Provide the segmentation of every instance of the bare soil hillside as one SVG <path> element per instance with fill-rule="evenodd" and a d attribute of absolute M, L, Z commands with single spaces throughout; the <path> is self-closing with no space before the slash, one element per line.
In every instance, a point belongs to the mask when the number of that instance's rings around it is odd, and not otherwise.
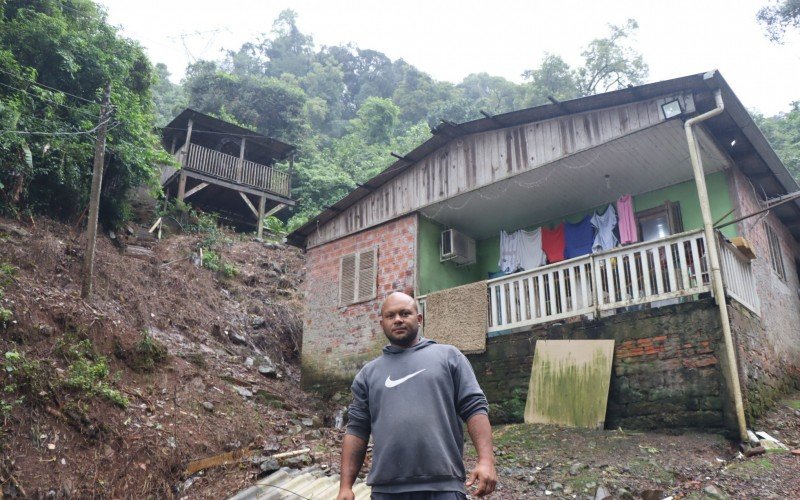
<path fill-rule="evenodd" d="M 84 251 L 83 233 L 46 219 L 27 224 L 0 219 L 0 322 L 0 357 L 2 382 L 0 480 L 6 496 L 165 498 L 191 491 L 195 497 L 221 497 L 245 484 L 253 475 L 228 473 L 232 466 L 208 469 L 187 482 L 183 474 L 189 462 L 229 451 L 252 449 L 267 454 L 304 448 L 307 436 L 319 440 L 332 430 L 321 427 L 332 418 L 333 406 L 299 391 L 300 302 L 297 287 L 303 278 L 303 257 L 296 249 L 217 231 L 179 235 L 152 242 L 110 240 L 107 234 L 98 239 L 93 296 L 87 301 L 80 299 L 80 275 Z M 205 249 L 201 267 L 199 249 Z"/>

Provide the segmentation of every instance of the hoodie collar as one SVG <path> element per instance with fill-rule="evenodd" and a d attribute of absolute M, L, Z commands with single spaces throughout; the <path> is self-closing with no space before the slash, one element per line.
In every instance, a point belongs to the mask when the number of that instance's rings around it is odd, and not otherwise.
<path fill-rule="evenodd" d="M 427 338 L 421 337 L 418 343 L 411 347 L 407 348 L 402 348 L 391 344 L 387 345 L 383 348 L 383 354 L 402 354 L 406 352 L 416 351 L 424 348 L 428 346 L 436 343 L 435 341 Z"/>

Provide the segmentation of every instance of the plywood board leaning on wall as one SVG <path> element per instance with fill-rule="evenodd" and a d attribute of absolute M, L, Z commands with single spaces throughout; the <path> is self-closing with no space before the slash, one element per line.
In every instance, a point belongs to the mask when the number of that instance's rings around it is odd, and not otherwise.
<path fill-rule="evenodd" d="M 614 340 L 538 340 L 536 344 L 524 416 L 525 423 L 537 423 L 556 424 L 579 427 L 600 428 L 604 427 L 614 349 Z"/>

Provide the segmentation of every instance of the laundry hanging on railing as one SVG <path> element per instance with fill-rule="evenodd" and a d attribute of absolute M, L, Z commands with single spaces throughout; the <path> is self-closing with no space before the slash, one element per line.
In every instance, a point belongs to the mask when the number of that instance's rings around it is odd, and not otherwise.
<path fill-rule="evenodd" d="M 547 260 L 542 248 L 542 239 L 540 227 L 532 231 L 519 230 L 512 233 L 501 231 L 500 238 L 500 258 L 498 264 L 500 270 L 506 273 L 511 273 L 521 270 L 530 270 L 545 264 Z"/>
<path fill-rule="evenodd" d="M 564 260 L 565 243 L 564 238 L 564 226 L 562 222 L 552 229 L 546 227 L 542 227 L 542 246 L 548 262 L 553 263 Z"/>
<path fill-rule="evenodd" d="M 612 249 L 619 245 L 619 241 L 613 231 L 617 224 L 617 216 L 613 205 L 609 204 L 606 210 L 603 214 L 595 213 L 591 219 L 591 223 L 595 230 L 595 235 L 592 247 L 592 253 L 608 250 Z"/>
<path fill-rule="evenodd" d="M 638 242 L 637 227 L 634 214 L 633 205 L 633 200 L 631 195 L 627 194 L 620 197 L 617 201 L 618 225 L 620 236 L 619 242 L 624 245 Z"/>
<path fill-rule="evenodd" d="M 592 215 L 588 215 L 580 221 L 575 223 L 564 222 L 564 232 L 565 246 L 564 257 L 568 259 L 592 253 L 592 246 L 594 242 L 594 229 L 591 222 Z"/>

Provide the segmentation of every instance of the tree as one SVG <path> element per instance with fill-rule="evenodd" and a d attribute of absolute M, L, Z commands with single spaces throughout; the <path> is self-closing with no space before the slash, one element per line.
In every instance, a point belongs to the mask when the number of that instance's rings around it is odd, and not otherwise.
<path fill-rule="evenodd" d="M 575 98 L 580 95 L 575 73 L 569 65 L 558 55 L 547 53 L 538 69 L 524 71 L 522 77 L 530 82 L 523 86 L 522 105 L 528 107 L 548 103 L 548 97 L 553 97 L 559 100 L 566 100 Z"/>
<path fill-rule="evenodd" d="M 274 38 L 264 40 L 260 46 L 260 50 L 268 59 L 265 70 L 268 76 L 278 77 L 285 73 L 292 74 L 299 77 L 303 76 L 309 71 L 313 58 L 313 38 L 300 32 L 296 25 L 297 13 L 288 9 L 281 12 L 273 24 L 272 31 Z"/>
<path fill-rule="evenodd" d="M 781 42 L 785 33 L 788 28 L 800 28 L 800 0 L 775 0 L 772 5 L 763 7 L 758 11 L 757 16 L 758 21 L 764 25 L 771 40 L 777 42 Z"/>
<path fill-rule="evenodd" d="M 781 113 L 775 116 L 767 118 L 759 113 L 751 113 L 757 125 L 762 131 L 784 164 L 796 180 L 800 183 L 800 101 L 794 101 L 791 110 L 787 113 Z"/>
<path fill-rule="evenodd" d="M 133 186 L 156 182 L 155 166 L 169 160 L 152 128 L 155 119 L 151 96 L 152 68 L 141 47 L 136 43 L 118 36 L 115 28 L 107 24 L 104 12 L 89 0 L 73 0 L 67 5 L 57 0 L 7 0 L 0 8 L 0 103 L 0 165 L 0 205 L 5 212 L 37 211 L 66 218 L 82 213 L 88 201 L 93 155 L 93 133 L 97 125 L 100 91 L 106 82 L 111 82 L 114 111 L 108 133 L 105 180 L 101 197 L 101 218 L 106 225 L 117 225 L 127 214 L 126 192 Z"/>
<path fill-rule="evenodd" d="M 638 23 L 633 19 L 629 19 L 624 26 L 617 26 L 609 24 L 610 34 L 607 38 L 596 39 L 590 42 L 586 49 L 581 54 L 584 59 L 584 65 L 576 71 L 576 81 L 580 95 L 585 96 L 622 88 L 631 85 L 641 84 L 648 75 L 649 69 L 640 54 L 623 42 L 638 28 Z"/>
<path fill-rule="evenodd" d="M 369 97 L 359 109 L 357 115 L 357 119 L 353 120 L 353 129 L 359 133 L 359 134 L 367 144 L 388 144 L 395 135 L 395 129 L 397 125 L 400 108 L 394 104 L 391 100 L 377 97 Z"/>
<path fill-rule="evenodd" d="M 168 123 L 188 105 L 188 99 L 183 86 L 172 83 L 169 79 L 170 74 L 166 65 L 162 63 L 158 63 L 154 69 L 154 82 L 152 86 L 153 107 L 156 114 L 156 125 L 162 126 Z"/>

